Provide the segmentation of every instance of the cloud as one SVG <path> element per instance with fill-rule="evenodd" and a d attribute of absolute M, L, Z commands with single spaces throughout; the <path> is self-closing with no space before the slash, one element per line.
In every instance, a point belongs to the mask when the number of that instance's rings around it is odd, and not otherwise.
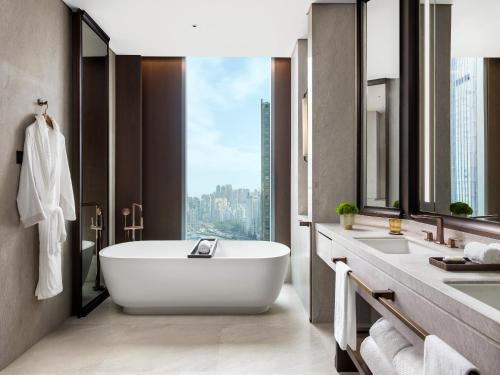
<path fill-rule="evenodd" d="M 196 195 L 212 192 L 216 185 L 230 183 L 237 187 L 260 188 L 260 143 L 258 137 L 260 133 L 260 109 L 257 104 L 261 97 L 269 97 L 270 83 L 270 60 L 263 58 L 188 58 L 187 69 L 187 177 L 188 195 Z M 251 131 L 252 139 L 242 140 L 234 135 Z"/>

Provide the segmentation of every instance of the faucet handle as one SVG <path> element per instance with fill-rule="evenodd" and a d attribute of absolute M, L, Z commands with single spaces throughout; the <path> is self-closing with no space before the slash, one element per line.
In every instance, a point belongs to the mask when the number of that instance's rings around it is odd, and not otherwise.
<path fill-rule="evenodd" d="M 426 236 L 425 240 L 429 242 L 431 242 L 435 239 L 434 238 L 433 232 L 425 230 L 422 230 L 422 232 L 426 234 Z"/>
<path fill-rule="evenodd" d="M 449 238 L 448 241 L 447 246 L 450 248 L 458 248 L 458 246 L 456 244 L 458 240 L 459 239 L 453 238 Z"/>

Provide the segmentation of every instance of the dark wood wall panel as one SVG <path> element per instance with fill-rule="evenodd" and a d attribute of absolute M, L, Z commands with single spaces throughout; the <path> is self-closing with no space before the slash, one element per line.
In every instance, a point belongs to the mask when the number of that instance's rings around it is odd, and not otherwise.
<path fill-rule="evenodd" d="M 124 221 L 121 212 L 122 208 L 131 207 L 132 203 L 142 203 L 142 94 L 142 74 L 141 70 L 142 60 L 141 56 L 129 55 L 116 55 L 116 62 L 116 177 L 115 216 L 116 220 L 115 229 L 116 243 L 123 242 L 125 238 L 123 227 Z"/>
<path fill-rule="evenodd" d="M 143 171 L 144 239 L 150 240 L 154 239 L 171 240 L 182 239 L 183 231 L 184 152 L 184 57 L 148 57 L 142 59 L 143 141 Z"/>
<path fill-rule="evenodd" d="M 486 138 L 486 161 L 487 179 L 486 183 L 487 189 L 487 202 L 486 206 L 488 209 L 487 214 L 492 214 L 500 212 L 500 195 L 497 190 L 500 183 L 500 150 L 500 108 L 498 104 L 500 101 L 500 58 L 485 58 L 486 72 L 486 88 L 487 92 L 486 99 L 486 117 L 487 121 Z"/>
<path fill-rule="evenodd" d="M 272 95 L 271 103 L 272 109 L 272 145 L 273 167 L 274 205 L 274 210 L 275 240 L 290 247 L 290 232 L 291 228 L 290 213 L 290 201 L 291 197 L 290 193 L 291 145 L 291 58 L 272 58 Z"/>

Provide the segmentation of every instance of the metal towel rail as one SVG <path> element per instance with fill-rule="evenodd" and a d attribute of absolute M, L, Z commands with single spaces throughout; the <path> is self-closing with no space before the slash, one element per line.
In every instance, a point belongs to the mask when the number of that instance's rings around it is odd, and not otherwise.
<path fill-rule="evenodd" d="M 423 339 L 430 334 L 414 321 L 408 317 L 390 301 L 394 301 L 395 292 L 391 290 L 376 290 L 371 288 L 351 271 L 348 274 L 349 278 L 356 283 L 359 287 L 367 292 L 373 298 L 379 302 L 413 332 L 422 339 Z M 332 263 L 343 262 L 347 264 L 347 257 L 338 257 L 336 258 L 332 258 Z"/>

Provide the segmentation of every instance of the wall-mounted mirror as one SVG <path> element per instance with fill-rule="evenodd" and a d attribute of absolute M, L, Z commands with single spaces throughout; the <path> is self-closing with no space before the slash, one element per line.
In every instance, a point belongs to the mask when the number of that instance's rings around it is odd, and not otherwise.
<path fill-rule="evenodd" d="M 500 179 L 500 44 L 498 38 L 498 16 L 500 12 L 500 2 L 493 0 L 422 0 L 420 7 L 420 75 L 421 79 L 420 122 L 420 210 L 447 215 L 452 214 L 482 220 L 500 222 L 500 195 L 498 191 Z"/>
<path fill-rule="evenodd" d="M 75 100 L 75 125 L 80 145 L 76 159 L 79 172 L 77 204 L 79 208 L 77 217 L 78 235 L 75 252 L 74 309 L 77 315 L 84 316 L 108 295 L 101 272 L 98 254 L 101 249 L 108 245 L 108 136 L 108 74 L 108 38 L 85 12 L 78 12 L 73 15 L 74 40 L 81 40 L 74 48 L 74 58 L 79 67 L 75 73 L 75 94 L 79 100 Z"/>
<path fill-rule="evenodd" d="M 364 70 L 365 82 L 362 95 L 363 109 L 361 125 L 362 147 L 361 153 L 362 159 L 362 195 L 360 204 L 364 208 L 393 208 L 399 211 L 400 183 L 400 165 L 399 160 L 400 138 L 400 93 L 399 8 L 399 0 L 370 0 L 363 6 L 364 22 L 364 51 L 365 57 Z"/>

